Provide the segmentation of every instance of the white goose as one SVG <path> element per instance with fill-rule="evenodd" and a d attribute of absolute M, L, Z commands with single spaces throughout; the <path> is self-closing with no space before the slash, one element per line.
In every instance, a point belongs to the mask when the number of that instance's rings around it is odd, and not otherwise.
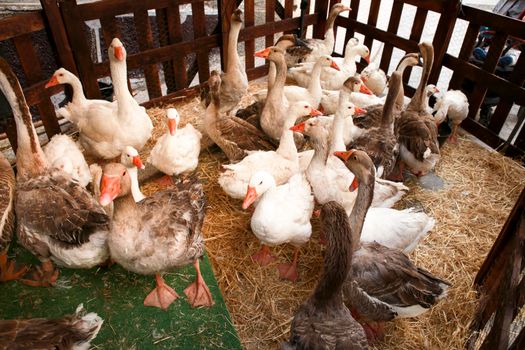
<path fill-rule="evenodd" d="M 449 141 L 453 143 L 457 143 L 457 129 L 462 121 L 467 118 L 469 110 L 469 105 L 468 100 L 465 94 L 458 90 L 449 90 L 440 97 L 438 98 L 434 107 L 434 111 L 436 111 L 435 118 L 436 123 L 439 124 L 445 120 L 447 116 L 452 125 L 452 133 L 449 138 Z"/>
<path fill-rule="evenodd" d="M 44 153 L 50 165 L 54 167 L 58 168 L 71 175 L 72 179 L 76 180 L 82 187 L 86 187 L 91 181 L 91 174 L 87 163 L 81 151 L 77 145 L 68 135 L 59 134 L 52 137 L 49 143 L 44 148 Z"/>
<path fill-rule="evenodd" d="M 251 219 L 251 228 L 253 232 L 263 245 L 258 253 L 252 255 L 252 259 L 264 266 L 274 259 L 271 255 L 268 246 L 274 246 L 289 243 L 295 247 L 294 260 L 289 264 L 283 264 L 279 266 L 280 277 L 293 281 L 297 280 L 298 276 L 296 264 L 299 252 L 299 247 L 308 241 L 312 232 L 312 227 L 310 221 L 314 206 L 314 198 L 311 192 L 311 187 L 303 173 L 299 173 L 292 176 L 287 183 L 278 186 L 273 176 L 264 171 L 258 171 L 251 177 L 242 206 L 245 210 L 258 199 L 257 205 Z"/>
<path fill-rule="evenodd" d="M 373 94 L 362 82 L 358 77 L 352 76 L 347 78 L 339 91 L 329 90 L 324 90 L 321 100 L 321 104 L 325 114 L 332 114 L 336 112 L 339 101 L 340 90 L 348 87 L 350 93 L 347 96 L 348 101 L 361 108 L 365 108 L 372 105 L 382 104 L 385 102 Z"/>
<path fill-rule="evenodd" d="M 152 150 L 147 161 L 168 176 L 169 182 L 171 182 L 171 176 L 193 171 L 197 168 L 200 149 L 200 140 L 202 136 L 200 132 L 194 128 L 192 124 L 188 123 L 182 128 L 178 128 L 180 121 L 180 115 L 176 109 L 172 108 L 167 110 L 167 116 L 168 132 L 164 135 L 160 137 Z"/>
<path fill-rule="evenodd" d="M 298 155 L 293 133 L 289 128 L 293 126 L 298 117 L 309 115 L 320 115 L 321 113 L 313 108 L 305 101 L 300 101 L 295 103 L 289 108 L 280 140 L 279 146 L 276 151 L 255 151 L 251 152 L 243 159 L 238 163 L 223 165 L 224 171 L 219 175 L 218 182 L 223 190 L 232 198 L 243 199 L 246 193 L 246 189 L 251 177 L 258 171 L 264 171 L 270 174 L 274 179 L 277 185 L 283 184 L 294 174 L 300 171 L 304 171 L 308 165 L 313 154 L 313 151 L 305 151 Z"/>

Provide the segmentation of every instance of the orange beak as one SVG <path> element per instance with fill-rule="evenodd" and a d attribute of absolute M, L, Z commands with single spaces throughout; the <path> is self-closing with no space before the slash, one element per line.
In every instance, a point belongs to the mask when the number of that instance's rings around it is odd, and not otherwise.
<path fill-rule="evenodd" d="M 47 88 L 60 84 L 56 76 L 54 75 L 53 75 L 50 80 L 46 83 L 45 88 Z"/>
<path fill-rule="evenodd" d="M 365 61 L 369 64 L 370 64 L 370 55 L 366 55 L 368 56 L 363 57 Z"/>
<path fill-rule="evenodd" d="M 305 130 L 305 123 L 303 122 L 300 123 L 295 125 L 290 128 L 289 130 L 296 132 L 298 132 L 303 133 Z"/>
<path fill-rule="evenodd" d="M 270 53 L 270 48 L 265 48 L 265 49 L 255 52 L 254 56 L 259 57 L 266 59 L 267 59 Z"/>
<path fill-rule="evenodd" d="M 101 183 L 101 194 L 99 199 L 99 203 L 103 206 L 105 206 L 109 204 L 117 197 L 120 192 L 120 176 L 113 176 L 103 175 Z"/>
<path fill-rule="evenodd" d="M 312 108 L 311 108 L 310 112 L 310 116 L 318 116 L 322 115 L 322 112 L 316 109 Z"/>
<path fill-rule="evenodd" d="M 243 201 L 242 207 L 245 211 L 257 198 L 257 193 L 255 188 L 250 186 L 248 186 L 247 192 Z"/>
<path fill-rule="evenodd" d="M 348 160 L 351 155 L 355 150 L 351 150 L 347 151 L 338 151 L 334 152 L 334 156 L 338 157 L 339 158 L 345 162 Z"/>
<path fill-rule="evenodd" d="M 361 84 L 359 91 L 360 92 L 365 94 L 372 95 L 373 93 L 365 84 Z M 365 81 L 362 78 L 363 82 Z"/>
<path fill-rule="evenodd" d="M 119 46 L 114 48 L 114 55 L 117 60 L 122 61 L 124 60 L 124 50 L 122 46 Z"/>
<path fill-rule="evenodd" d="M 367 112 L 366 110 L 359 107 L 355 107 L 355 114 L 359 115 L 362 114 L 366 113 Z"/>
<path fill-rule="evenodd" d="M 339 66 L 336 64 L 336 62 L 332 60 L 330 66 L 332 68 L 337 69 L 335 70 L 340 71 L 340 70 Z"/>
<path fill-rule="evenodd" d="M 440 92 L 440 89 L 436 87 L 435 89 L 437 94 L 438 93 Z"/>
<path fill-rule="evenodd" d="M 168 122 L 168 126 L 170 134 L 170 135 L 174 136 L 175 135 L 177 123 L 175 119 L 169 119 Z"/>
<path fill-rule="evenodd" d="M 145 167 L 140 157 L 140 156 L 136 155 L 138 156 L 134 156 L 132 160 L 133 164 L 139 169 L 144 169 Z"/>
<path fill-rule="evenodd" d="M 347 6 L 343 8 L 343 11 L 349 11 L 353 10 L 349 7 Z"/>

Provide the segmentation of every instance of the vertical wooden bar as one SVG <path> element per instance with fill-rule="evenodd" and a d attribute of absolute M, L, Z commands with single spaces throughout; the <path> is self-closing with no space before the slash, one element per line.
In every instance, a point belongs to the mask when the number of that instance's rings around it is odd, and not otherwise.
<path fill-rule="evenodd" d="M 513 101 L 512 96 L 503 95 L 501 98 L 494 113 L 491 118 L 488 128 L 497 134 L 500 132 L 504 124 L 513 105 Z M 512 82 L 519 86 L 523 86 L 525 82 L 525 55 L 520 55 L 520 56 L 509 79 Z"/>
<path fill-rule="evenodd" d="M 153 35 L 149 18 L 148 10 L 143 11 L 138 11 L 134 12 L 134 21 L 140 50 L 144 51 L 148 49 L 154 48 Z M 143 66 L 149 98 L 150 99 L 162 96 L 158 67 L 157 64 L 150 64 L 150 65 Z"/>
<path fill-rule="evenodd" d="M 38 58 L 31 41 L 31 34 L 28 33 L 12 38 L 14 44 L 21 64 L 26 77 L 27 84 L 32 85 L 38 82 L 45 80 Z M 40 94 L 41 103 L 38 103 L 38 110 L 46 132 L 49 138 L 56 134 L 61 132 L 55 112 L 54 106 L 50 100 L 47 91 L 43 90 Z"/>
<path fill-rule="evenodd" d="M 254 0 L 244 0 L 244 10 L 245 28 L 253 26 L 255 22 L 255 15 Z M 245 42 L 245 63 L 246 69 L 254 68 L 255 64 L 255 59 L 254 55 L 255 49 L 255 40 L 249 40 Z"/>
<path fill-rule="evenodd" d="M 357 19 L 360 4 L 360 0 L 352 0 L 351 3 L 351 9 L 352 9 L 349 14 L 349 19 L 348 23 L 346 27 L 347 28 L 346 32 L 345 39 L 344 49 L 346 49 L 346 45 L 351 38 L 354 37 L 355 33 L 352 26 L 351 19 L 356 21 Z"/>
<path fill-rule="evenodd" d="M 403 7 L 403 3 L 395 0 L 393 3 L 392 9 L 388 26 L 387 31 L 396 35 L 398 30 L 402 11 Z M 384 45 L 381 59 L 380 64 L 380 68 L 384 71 L 388 73 L 388 68 L 389 68 L 393 51 L 393 45 L 389 43 L 385 42 Z"/>
<path fill-rule="evenodd" d="M 206 36 L 206 30 L 205 15 L 204 2 L 194 2 L 191 4 L 193 20 L 194 39 Z M 197 59 L 198 65 L 199 81 L 201 84 L 207 81 L 209 77 L 209 63 L 208 50 L 201 50 L 203 49 L 197 51 Z"/>
<path fill-rule="evenodd" d="M 441 70 L 443 59 L 447 50 L 454 28 L 461 5 L 461 0 L 449 0 L 444 3 L 444 7 L 439 19 L 433 41 L 434 51 L 434 59 L 433 68 L 429 77 L 429 83 L 434 84 L 437 82 Z"/>
<path fill-rule="evenodd" d="M 315 26 L 314 24 L 313 37 L 316 38 L 323 39 L 325 34 L 326 28 L 326 24 L 328 9 L 328 0 L 315 0 L 315 6 L 314 13 L 319 16 L 319 20 Z"/>
<path fill-rule="evenodd" d="M 291 18 L 293 17 L 293 0 L 285 0 L 284 13 L 284 19 Z M 295 31 L 293 30 L 289 30 L 291 31 L 287 31 L 284 33 L 292 33 Z M 246 4 L 245 5 L 246 7 Z"/>
<path fill-rule="evenodd" d="M 275 21 L 275 4 L 274 0 L 266 0 L 266 8 L 265 17 L 266 23 L 270 23 Z M 271 35 L 267 35 L 265 38 L 265 45 L 266 47 L 273 46 L 274 42 L 274 34 L 272 33 Z"/>
<path fill-rule="evenodd" d="M 475 46 L 476 40 L 478 36 L 480 25 L 470 21 L 468 26 L 458 58 L 467 62 Z M 464 77 L 461 71 L 455 70 L 453 74 L 449 85 L 449 89 L 459 89 L 463 81 Z"/>
<path fill-rule="evenodd" d="M 93 63 L 91 59 L 91 53 L 84 32 L 84 22 L 77 10 L 76 0 L 64 0 L 61 4 L 62 17 L 64 20 L 66 26 L 66 30 L 77 65 L 80 80 L 82 81 L 85 91 L 87 97 L 92 99 L 101 98 L 101 96 L 96 77 L 93 70 Z"/>
<path fill-rule="evenodd" d="M 179 5 L 175 4 L 175 5 L 167 9 L 168 30 L 169 38 L 169 42 L 172 43 L 181 42 L 183 39 L 182 28 L 180 20 L 180 16 Z M 173 59 L 173 67 L 175 75 L 176 81 L 176 89 L 182 89 L 188 87 L 189 83 L 187 77 L 185 58 L 184 54 L 180 54 Z"/>
<path fill-rule="evenodd" d="M 367 24 L 376 27 L 377 23 L 377 21 L 380 5 L 380 0 L 372 0 L 371 2 L 369 14 Z M 368 35 L 366 35 L 364 41 L 364 45 L 371 49 L 373 41 L 372 37 Z"/>
<path fill-rule="evenodd" d="M 161 9 L 156 9 L 156 19 L 159 36 L 159 43 L 161 47 L 171 44 L 169 39 L 168 26 L 167 11 L 166 7 Z M 166 85 L 167 89 L 167 95 L 177 90 L 176 86 L 175 75 L 173 67 L 173 60 L 162 62 L 162 66 L 164 77 L 164 81 Z"/>
<path fill-rule="evenodd" d="M 490 73 L 494 73 L 497 64 L 502 52 L 508 36 L 504 33 L 499 33 L 498 31 L 495 35 L 489 48 L 487 56 L 485 61 L 482 67 L 483 70 Z M 487 87 L 480 86 L 477 84 L 474 90 L 469 99 L 469 118 L 474 118 L 483 101 L 487 91 Z"/>
<path fill-rule="evenodd" d="M 51 33 L 52 40 L 50 40 L 51 44 L 55 46 L 61 66 L 78 76 L 78 73 L 73 55 L 65 29 L 65 25 L 63 20 L 56 0 L 40 0 L 42 7 L 44 10 L 44 14 L 47 21 L 47 25 Z"/>
<path fill-rule="evenodd" d="M 421 38 L 422 33 L 425 23 L 427 17 L 428 11 L 418 7 L 415 16 L 413 24 L 409 38 L 412 41 L 419 43 Z M 408 84 L 412 69 L 412 67 L 407 67 L 403 76 L 403 83 Z"/>

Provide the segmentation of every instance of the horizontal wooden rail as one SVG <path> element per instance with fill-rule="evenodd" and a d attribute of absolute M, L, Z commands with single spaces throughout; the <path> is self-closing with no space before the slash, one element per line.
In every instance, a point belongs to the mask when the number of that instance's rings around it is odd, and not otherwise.
<path fill-rule="evenodd" d="M 20 35 L 39 31 L 45 29 L 45 22 L 43 16 L 43 11 L 36 11 L 20 14 L 15 15 L 1 19 L 0 24 L 0 42 Z"/>
<path fill-rule="evenodd" d="M 394 0 L 394 2 L 398 2 L 412 5 L 422 9 L 437 12 L 442 12 L 445 7 L 445 6 L 448 1 L 446 0 L 420 1 L 422 0 L 404 0 L 402 1 L 398 0 Z"/>
<path fill-rule="evenodd" d="M 477 23 L 478 24 L 490 26 L 490 30 L 500 31 L 512 36 L 523 38 L 525 34 L 525 22 L 521 21 L 505 16 L 468 6 L 462 6 L 461 10 L 459 13 L 458 18 L 471 22 Z"/>
<path fill-rule="evenodd" d="M 157 48 L 146 50 L 136 54 L 129 55 L 127 58 L 128 69 L 132 69 L 139 68 L 145 65 L 158 63 L 195 52 L 198 49 L 212 49 L 221 45 L 221 38 L 219 34 L 215 34 L 190 41 L 186 41 Z M 281 32 L 297 28 L 300 20 L 298 17 L 277 22 L 274 22 L 242 29 L 240 34 L 239 41 L 245 41 L 254 39 L 263 36 L 271 30 L 275 33 Z M 94 72 L 97 78 L 106 76 L 110 74 L 108 62 L 94 64 Z M 309 15 L 305 17 L 305 24 L 309 25 L 317 23 L 318 15 Z"/>

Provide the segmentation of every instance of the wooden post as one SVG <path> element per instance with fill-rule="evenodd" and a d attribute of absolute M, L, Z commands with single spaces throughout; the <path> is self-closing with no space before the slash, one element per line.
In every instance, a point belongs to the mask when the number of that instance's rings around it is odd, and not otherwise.
<path fill-rule="evenodd" d="M 315 14 L 317 14 L 319 19 L 316 25 L 314 25 L 313 36 L 315 38 L 323 39 L 326 30 L 326 26 L 328 7 L 328 0 L 315 0 Z"/>

